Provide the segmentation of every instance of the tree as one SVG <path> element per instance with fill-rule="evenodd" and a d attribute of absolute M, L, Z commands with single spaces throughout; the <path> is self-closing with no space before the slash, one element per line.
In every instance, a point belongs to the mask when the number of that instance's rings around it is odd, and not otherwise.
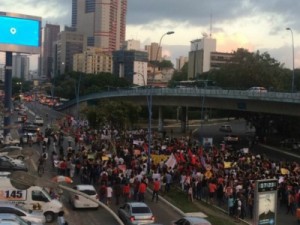
<path fill-rule="evenodd" d="M 188 63 L 185 63 L 183 67 L 182 67 L 180 71 L 175 71 L 173 75 L 171 80 L 169 82 L 168 86 L 171 87 L 175 87 L 177 85 L 178 81 L 180 81 L 187 80 L 188 78 Z"/>
<path fill-rule="evenodd" d="M 129 127 L 138 122 L 139 114 L 141 110 L 141 107 L 129 102 L 107 100 L 103 100 L 98 102 L 97 106 L 89 106 L 84 109 L 82 113 L 86 116 L 88 120 L 92 127 L 97 128 L 104 125 L 108 124 L 112 127 L 118 128 L 125 129 Z"/>
<path fill-rule="evenodd" d="M 130 87 L 130 82 L 123 78 L 120 78 L 110 73 L 88 74 L 77 72 L 70 72 L 70 73 L 55 77 L 52 82 L 55 86 L 55 95 L 61 97 L 70 99 L 74 99 L 76 95 L 75 89 L 78 87 L 80 81 L 79 90 L 79 94 L 80 96 L 102 91 L 107 90 L 107 87 Z"/>
<path fill-rule="evenodd" d="M 265 52 L 261 54 L 259 51 L 252 53 L 245 49 L 239 49 L 233 53 L 234 55 L 229 62 L 224 65 L 218 70 L 213 70 L 209 72 L 209 77 L 214 80 L 221 86 L 226 88 L 235 89 L 247 89 L 253 86 L 263 86 L 267 88 L 273 88 L 280 91 L 287 89 L 287 77 L 289 77 L 288 71 L 283 68 L 283 64 L 281 64 L 273 58 L 271 58 L 269 54 Z"/>

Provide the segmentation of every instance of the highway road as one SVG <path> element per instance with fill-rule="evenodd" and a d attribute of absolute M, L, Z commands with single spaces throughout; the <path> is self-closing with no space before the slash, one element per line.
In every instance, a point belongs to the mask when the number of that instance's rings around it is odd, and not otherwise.
<path fill-rule="evenodd" d="M 226 133 L 220 132 L 219 128 L 221 124 L 231 124 L 233 131 L 233 133 L 241 137 L 240 147 L 248 147 L 248 142 L 246 132 L 249 131 L 243 120 L 230 120 L 232 121 L 210 123 L 201 125 L 199 124 L 190 125 L 190 128 L 193 132 L 195 137 L 214 137 L 214 144 L 218 145 Z M 108 225 L 117 224 L 117 222 L 107 211 L 102 208 L 95 210 L 78 210 L 74 211 L 70 206 L 68 202 L 68 193 L 64 193 L 62 200 L 65 206 L 66 218 L 69 224 L 79 225 L 102 224 L 104 223 Z M 176 211 L 161 202 L 157 203 L 153 203 L 149 201 L 150 197 L 148 194 L 146 197 L 146 201 L 149 205 L 157 219 L 157 222 L 164 224 L 170 224 L 170 221 L 178 218 L 181 216 Z M 257 145 L 250 150 L 258 154 L 265 154 L 269 158 L 276 160 L 286 159 L 287 160 L 295 160 L 299 161 L 299 154 L 292 152 L 284 152 L 280 150 L 269 148 L 267 146 Z M 38 103 L 26 103 L 30 111 L 43 117 L 48 113 L 48 122 L 50 123 L 55 121 L 55 119 L 62 116 L 61 112 L 56 112 L 46 106 L 41 105 Z M 287 215 L 285 213 L 286 208 L 278 206 L 277 213 L 278 211 L 277 225 L 296 224 L 296 220 L 295 216 Z M 38 155 L 40 151 L 39 147 L 34 146 L 35 151 L 35 156 L 30 159 L 31 165 L 37 161 L 33 159 Z M 49 167 L 46 174 L 50 178 L 56 175 L 56 172 Z M 111 207 L 116 213 L 118 206 L 112 204 Z M 75 182 L 78 182 L 78 179 L 74 178 Z M 33 118 L 32 115 L 28 118 Z"/>
<path fill-rule="evenodd" d="M 93 225 L 99 224 L 114 225 L 118 223 L 109 212 L 100 206 L 97 210 L 93 209 L 82 209 L 73 210 L 68 201 L 69 197 L 69 193 L 65 192 L 61 198 L 61 200 L 65 207 L 65 217 L 69 224 L 76 225 Z M 154 203 L 151 202 L 151 197 L 150 193 L 147 193 L 145 201 L 149 206 L 153 212 L 155 216 L 157 222 L 163 224 L 170 224 L 170 221 L 182 217 L 179 213 L 172 208 L 162 202 Z M 46 114 L 48 114 L 48 123 L 55 122 L 56 119 L 61 118 L 62 114 L 59 112 L 54 111 L 48 107 L 35 102 L 25 103 L 29 110 L 28 116 L 29 120 L 33 120 L 35 114 L 43 117 L 45 122 L 47 121 Z M 36 164 L 38 157 L 41 153 L 40 147 L 36 145 L 32 146 L 34 154 L 29 161 L 33 170 L 37 167 Z M 52 168 L 49 161 L 46 166 L 46 171 L 44 175 L 50 179 L 57 175 L 56 170 Z M 65 184 L 66 186 L 71 187 L 75 184 L 80 182 L 78 177 L 74 177 L 74 184 Z M 115 213 L 117 210 L 120 205 L 111 204 L 110 207 Z M 46 122 L 43 127 L 41 127 L 42 132 L 47 125 Z M 65 141 L 65 148 L 67 145 L 67 141 Z M 98 189 L 97 185 L 96 187 L 97 191 Z M 52 148 L 50 145 L 50 149 Z"/>

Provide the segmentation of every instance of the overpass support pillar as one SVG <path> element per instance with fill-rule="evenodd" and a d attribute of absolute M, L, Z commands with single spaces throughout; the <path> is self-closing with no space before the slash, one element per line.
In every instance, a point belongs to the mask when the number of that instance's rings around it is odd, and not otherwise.
<path fill-rule="evenodd" d="M 162 132 L 164 128 L 163 125 L 163 121 L 162 110 L 162 106 L 159 106 L 158 109 L 158 131 L 161 132 Z"/>
<path fill-rule="evenodd" d="M 188 112 L 187 114 L 188 110 L 188 107 L 182 107 L 181 120 L 181 132 L 184 133 L 186 132 L 187 128 Z"/>

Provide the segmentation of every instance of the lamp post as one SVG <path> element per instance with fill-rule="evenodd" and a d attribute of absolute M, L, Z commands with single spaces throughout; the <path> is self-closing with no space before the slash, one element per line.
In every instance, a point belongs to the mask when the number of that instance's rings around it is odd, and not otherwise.
<path fill-rule="evenodd" d="M 75 88 L 76 104 L 76 112 L 77 126 L 79 122 L 79 104 L 80 88 L 80 84 L 82 76 L 81 72 L 79 78 L 78 83 L 75 83 Z"/>
<path fill-rule="evenodd" d="M 292 29 L 288 27 L 288 28 L 285 29 L 288 30 L 291 32 L 292 42 L 292 84 L 291 91 L 294 92 L 294 81 L 295 77 L 294 62 L 294 38 Z"/>
<path fill-rule="evenodd" d="M 163 37 L 167 35 L 171 35 L 175 33 L 174 31 L 169 31 L 165 33 L 161 36 L 158 46 L 158 48 L 156 54 L 156 56 L 154 64 L 155 64 L 159 61 L 158 60 L 159 50 L 160 50 Z M 155 77 L 155 75 L 156 65 L 154 65 L 153 72 L 152 82 L 154 81 Z"/>
<path fill-rule="evenodd" d="M 151 152 L 152 136 L 151 132 L 152 128 L 152 90 L 149 91 L 151 91 L 149 95 L 147 96 L 148 114 L 148 142 L 149 144 L 148 148 L 147 166 L 148 174 L 150 173 L 151 159 Z M 161 36 L 156 54 L 156 56 L 154 64 L 156 63 L 158 59 L 158 55 L 162 40 L 164 36 L 173 34 L 176 32 L 172 31 L 168 31 Z M 153 72 L 152 83 L 153 83 L 155 76 L 155 72 L 156 66 L 154 65 Z"/>

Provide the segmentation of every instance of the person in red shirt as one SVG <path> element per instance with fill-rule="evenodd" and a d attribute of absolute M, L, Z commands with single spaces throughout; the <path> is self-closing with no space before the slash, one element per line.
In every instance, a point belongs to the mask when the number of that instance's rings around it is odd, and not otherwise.
<path fill-rule="evenodd" d="M 144 180 L 139 184 L 138 193 L 138 199 L 140 202 L 144 202 L 145 197 L 144 197 L 147 187 L 147 186 Z"/>
<path fill-rule="evenodd" d="M 208 186 L 209 188 L 209 203 L 212 204 L 214 200 L 215 190 L 216 192 L 217 187 L 215 183 L 216 182 L 210 181 Z"/>
<path fill-rule="evenodd" d="M 66 174 L 67 164 L 65 160 L 64 159 L 60 162 L 59 167 L 59 175 L 65 176 Z"/>
<path fill-rule="evenodd" d="M 156 202 L 158 202 L 158 196 L 160 188 L 160 181 L 156 178 L 153 184 L 153 190 L 152 197 L 152 201 L 153 203 L 155 196 L 156 198 Z"/>
<path fill-rule="evenodd" d="M 130 187 L 129 183 L 125 183 L 123 187 L 123 194 L 125 203 L 129 201 L 128 200 L 130 197 Z"/>

